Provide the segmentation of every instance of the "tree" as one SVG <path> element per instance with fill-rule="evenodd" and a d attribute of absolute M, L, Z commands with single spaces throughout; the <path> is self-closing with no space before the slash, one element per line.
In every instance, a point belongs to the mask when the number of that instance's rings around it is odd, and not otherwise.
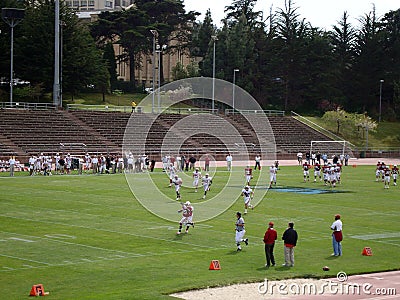
<path fill-rule="evenodd" d="M 345 10 L 342 17 L 338 22 L 338 24 L 333 26 L 333 30 L 329 34 L 330 40 L 333 46 L 332 56 L 335 61 L 334 72 L 334 77 L 332 83 L 336 88 L 337 96 L 333 100 L 334 102 L 347 107 L 349 99 L 349 94 L 351 94 L 352 84 L 352 70 L 354 62 L 355 52 L 355 47 L 356 31 L 348 21 L 349 15 Z"/>
<path fill-rule="evenodd" d="M 24 34 L 16 40 L 18 60 L 16 60 L 16 69 L 23 78 L 28 80 L 34 85 L 43 85 L 44 91 L 51 91 L 53 86 L 54 76 L 54 30 L 49 30 L 49 28 L 54 28 L 54 0 L 37 0 L 26 3 L 25 20 L 21 24 L 23 28 Z M 105 64 L 101 57 L 102 54 L 98 50 L 86 27 L 78 22 L 78 18 L 73 11 L 64 6 L 60 6 L 60 19 L 63 23 L 62 29 L 62 81 L 63 91 L 69 92 L 73 95 L 85 88 L 89 84 L 99 88 L 108 86 L 108 79 Z"/>
<path fill-rule="evenodd" d="M 161 1 L 155 0 L 136 0 L 135 4 L 138 10 L 142 11 L 147 17 L 150 24 L 150 28 L 157 30 L 158 34 L 157 41 L 160 47 L 165 47 L 164 51 L 160 52 L 161 68 L 160 72 L 161 78 L 161 85 L 164 81 L 163 73 L 163 52 L 168 53 L 174 53 L 178 52 L 183 53 L 190 47 L 192 39 L 192 25 L 199 13 L 192 11 L 186 12 L 185 9 L 183 0 L 165 0 Z M 149 41 L 147 45 L 152 45 Z"/>

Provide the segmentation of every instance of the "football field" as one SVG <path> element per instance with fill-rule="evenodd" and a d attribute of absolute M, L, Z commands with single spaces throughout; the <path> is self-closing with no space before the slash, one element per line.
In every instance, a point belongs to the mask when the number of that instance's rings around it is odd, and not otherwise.
<path fill-rule="evenodd" d="M 196 223 L 187 234 L 176 235 L 181 214 L 177 212 L 180 208 L 173 188 L 168 188 L 168 176 L 158 169 L 150 176 L 161 191 L 171 199 L 165 207 L 176 214 L 176 222 L 168 221 L 149 212 L 136 200 L 124 175 L 104 175 L 34 176 L 0 177 L 0 279 L 1 299 L 27 299 L 32 285 L 42 283 L 49 299 L 172 299 L 169 294 L 180 291 L 237 283 L 290 278 L 311 278 L 332 277 L 342 270 L 349 275 L 379 271 L 400 269 L 400 186 L 392 186 L 385 190 L 383 182 L 375 182 L 375 166 L 344 167 L 341 184 L 332 189 L 321 182 L 303 182 L 302 168 L 298 166 L 282 166 L 278 172 L 277 186 L 267 190 L 268 178 L 262 178 L 263 183 L 255 188 L 255 193 L 266 193 L 261 202 L 244 217 L 249 246 L 242 245 L 243 251 L 237 253 L 235 242 L 235 213 L 244 209 L 243 200 L 240 194 L 243 186 L 230 186 L 230 193 L 236 190 L 237 200 L 223 212 L 210 220 Z M 281 237 L 289 221 L 293 221 L 299 236 L 298 244 L 295 250 L 295 268 L 280 267 L 283 262 L 283 246 Z M 276 267 L 265 269 L 263 236 L 269 221 L 274 221 L 279 236 L 275 247 Z M 331 226 L 335 214 L 341 214 L 343 223 L 343 257 L 332 257 Z M 211 199 L 223 188 L 229 174 L 224 168 L 218 168 L 214 175 L 213 185 L 206 197 Z M 203 202 L 201 187 L 196 194 L 192 187 L 182 187 L 182 201 L 190 200 L 194 207 L 194 221 L 196 221 L 196 206 Z M 130 187 L 143 191 L 151 197 L 154 193 L 153 186 L 145 184 Z M 221 270 L 209 271 L 210 260 L 220 260 Z M 362 256 L 361 252 L 365 246 L 372 248 L 373 256 Z M 237 167 L 232 171 L 243 173 L 243 167 Z M 331 268 L 326 273 L 321 268 L 326 265 Z"/>

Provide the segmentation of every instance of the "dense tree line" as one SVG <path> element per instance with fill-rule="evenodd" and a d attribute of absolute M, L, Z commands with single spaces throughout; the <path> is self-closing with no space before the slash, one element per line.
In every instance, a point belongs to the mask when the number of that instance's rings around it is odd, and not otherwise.
<path fill-rule="evenodd" d="M 23 20 L 14 30 L 14 78 L 21 78 L 31 83 L 30 92 L 23 95 L 28 99 L 21 99 L 28 100 L 52 91 L 54 76 L 54 36 L 55 4 L 54 0 L 31 0 L 23 2 L 7 0 L 0 0 L 0 7 L 25 8 L 25 16 Z M 97 91 L 106 91 L 109 87 L 109 73 L 102 53 L 97 47 L 87 27 L 79 21 L 75 13 L 66 7 L 60 4 L 60 30 L 62 37 L 61 48 L 62 58 L 62 83 L 63 91 L 73 97 L 76 93 L 90 87 L 95 87 Z M 0 28 L 2 33 L 0 37 L 0 77 L 9 79 L 10 61 L 10 29 L 5 22 L 1 22 Z"/>
<path fill-rule="evenodd" d="M 134 6 L 124 10 L 101 13 L 97 22 L 87 26 L 80 23 L 72 11 L 61 4 L 62 38 L 62 79 L 63 91 L 73 95 L 89 87 L 105 92 L 117 85 L 116 61 L 122 61 L 137 68 L 141 66 L 142 53 L 152 53 L 153 30 L 157 31 L 157 45 L 166 47 L 162 54 L 187 51 L 194 57 L 200 57 L 199 67 L 176 65 L 172 73 L 176 79 L 192 76 L 212 76 L 213 56 L 213 41 L 210 36 L 216 36 L 216 77 L 229 81 L 233 80 L 234 69 L 240 70 L 236 75 L 236 83 L 254 96 L 265 109 L 301 110 L 311 112 L 321 112 L 341 107 L 346 110 L 377 116 L 379 107 L 380 83 L 382 79 L 382 114 L 387 120 L 400 116 L 400 10 L 387 12 L 383 17 L 377 17 L 373 5 L 371 11 L 364 14 L 354 26 L 349 21 L 349 16 L 345 11 L 338 19 L 337 24 L 327 31 L 314 26 L 301 17 L 295 4 L 290 0 L 285 0 L 283 7 L 271 12 L 267 17 L 255 9 L 256 0 L 234 0 L 226 8 L 221 28 L 216 28 L 209 11 L 202 22 L 195 22 L 198 13 L 185 11 L 184 0 L 136 0 Z M 12 0 L 0 0 L 0 7 L 18 7 L 26 9 L 25 20 L 15 28 L 15 77 L 30 81 L 34 87 L 33 91 L 50 92 L 53 84 L 54 40 L 54 0 L 30 0 L 23 2 Z M 9 78 L 10 48 L 10 30 L 6 22 L 0 22 L 0 77 Z M 113 44 L 117 44 L 124 50 L 122 54 L 115 57 Z M 136 82 L 134 70 L 131 66 L 131 86 L 134 90 Z"/>
<path fill-rule="evenodd" d="M 298 9 L 291 0 L 286 0 L 283 8 L 278 9 L 263 19 L 261 12 L 253 11 L 257 0 L 235 0 L 225 10 L 226 16 L 220 29 L 215 27 L 209 11 L 195 29 L 192 52 L 202 57 L 200 71 L 202 76 L 212 76 L 213 42 L 210 36 L 216 34 L 216 77 L 232 81 L 234 69 L 239 69 L 236 79 L 237 84 L 251 93 L 261 104 L 264 108 L 291 109 L 307 111 L 314 113 L 342 107 L 347 110 L 362 113 L 366 111 L 376 117 L 378 113 L 380 90 L 380 79 L 384 80 L 382 87 L 382 113 L 388 120 L 400 116 L 400 100 L 399 96 L 400 74 L 400 10 L 389 12 L 379 19 L 375 14 L 375 8 L 360 18 L 357 27 L 349 23 L 349 15 L 345 11 L 330 31 L 314 27 L 299 15 Z"/>

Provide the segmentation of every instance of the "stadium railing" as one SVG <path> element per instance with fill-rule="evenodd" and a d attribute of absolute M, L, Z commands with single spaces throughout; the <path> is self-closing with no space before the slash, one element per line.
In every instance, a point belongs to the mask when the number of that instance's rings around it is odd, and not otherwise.
<path fill-rule="evenodd" d="M 229 109 L 225 109 L 225 115 L 234 114 L 264 114 L 268 116 L 285 116 L 285 111 L 273 110 L 247 110 Z"/>
<path fill-rule="evenodd" d="M 53 109 L 57 109 L 57 106 L 53 104 L 47 103 L 39 103 L 19 102 L 11 102 L 13 103 L 7 102 L 0 102 L 0 109 L 24 109 L 37 110 L 41 109 L 46 110 Z"/>

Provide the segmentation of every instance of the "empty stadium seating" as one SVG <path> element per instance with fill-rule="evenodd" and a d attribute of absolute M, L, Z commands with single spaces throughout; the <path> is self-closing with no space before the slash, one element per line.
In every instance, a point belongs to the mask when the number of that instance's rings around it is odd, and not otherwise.
<path fill-rule="evenodd" d="M 255 114 L 246 116 L 239 114 L 205 118 L 201 115 L 190 115 L 191 122 L 195 122 L 197 126 L 185 125 L 187 115 L 175 114 L 161 114 L 152 122 L 149 131 L 147 125 L 152 115 L 138 113 L 134 114 L 119 112 L 108 112 L 83 110 L 69 111 L 43 110 L 2 109 L 0 113 L 0 157 L 7 157 L 11 155 L 26 156 L 43 152 L 50 154 L 60 152 L 81 155 L 86 152 L 93 153 L 120 153 L 125 144 L 127 150 L 134 152 L 136 148 L 145 143 L 145 153 L 160 160 L 162 146 L 164 152 L 173 151 L 198 156 L 207 153 L 221 159 L 225 157 L 228 151 L 237 156 L 247 151 L 254 155 L 264 149 L 277 152 L 278 158 L 295 158 L 295 154 L 300 151 L 304 153 L 310 149 L 310 141 L 315 140 L 330 140 L 325 136 L 291 117 L 275 116 L 269 117 L 267 122 L 265 116 Z M 342 148 L 341 144 L 325 144 L 316 150 L 330 154 L 340 153 Z M 134 118 L 135 129 L 129 128 L 127 132 L 149 132 L 142 138 L 137 138 L 141 135 L 128 134 L 124 137 L 130 117 Z M 164 139 L 167 134 L 171 140 L 167 144 Z"/>

